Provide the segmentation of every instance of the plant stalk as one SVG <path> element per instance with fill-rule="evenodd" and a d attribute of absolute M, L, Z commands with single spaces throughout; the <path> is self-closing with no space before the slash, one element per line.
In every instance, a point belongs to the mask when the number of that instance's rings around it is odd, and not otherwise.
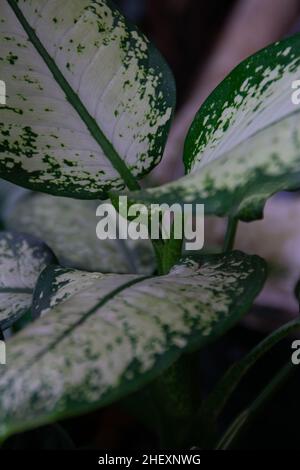
<path fill-rule="evenodd" d="M 234 245 L 238 224 L 238 219 L 235 217 L 229 217 L 224 241 L 223 250 L 224 252 L 231 251 L 232 251 Z"/>
<path fill-rule="evenodd" d="M 275 376 L 263 390 L 249 407 L 238 415 L 238 416 L 229 427 L 217 445 L 216 450 L 228 450 L 245 429 L 249 422 L 253 420 L 272 395 L 277 392 L 279 388 L 283 385 L 292 372 L 295 372 L 296 367 L 289 361 Z"/>
<path fill-rule="evenodd" d="M 199 374 L 197 370 L 197 356 L 192 354 L 182 356 L 173 364 L 159 377 L 150 385 L 151 395 L 154 401 L 158 414 L 157 432 L 160 442 L 161 449 L 173 448 L 183 448 L 191 446 L 190 437 L 190 428 L 195 409 L 199 400 Z"/>
<path fill-rule="evenodd" d="M 182 356 L 173 364 L 159 377 L 150 385 L 151 395 L 154 401 L 158 414 L 157 432 L 159 437 L 161 448 L 180 448 L 189 446 L 190 426 L 199 398 L 199 394 L 197 366 L 197 357 L 191 354 Z M 161 239 L 152 241 L 157 260 L 158 270 L 158 275 L 166 275 L 175 264 L 182 257 L 182 249 L 183 239 L 175 239 L 174 230 L 173 224 L 170 239 L 164 240 L 162 236 L 162 227 L 160 230 Z"/>

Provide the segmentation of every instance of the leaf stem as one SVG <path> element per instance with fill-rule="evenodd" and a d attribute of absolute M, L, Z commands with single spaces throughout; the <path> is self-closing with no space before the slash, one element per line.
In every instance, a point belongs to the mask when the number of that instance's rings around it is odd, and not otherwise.
<path fill-rule="evenodd" d="M 199 375 L 197 372 L 197 356 L 192 354 L 188 354 L 182 356 L 162 374 L 150 385 L 151 394 L 158 412 L 159 420 L 157 429 L 160 441 L 161 448 L 182 448 L 190 445 L 190 427 L 196 404 L 199 398 Z"/>
<path fill-rule="evenodd" d="M 160 238 L 157 240 L 151 240 L 157 260 L 158 272 L 159 275 L 163 275 L 168 274 L 170 270 L 181 257 L 182 251 L 183 239 L 175 238 L 175 234 L 174 221 L 170 231 L 170 239 L 163 239 L 163 231 L 162 222 L 160 225 Z M 183 227 L 184 222 L 183 217 L 181 222 Z"/>
<path fill-rule="evenodd" d="M 231 251 L 232 251 L 234 244 L 237 229 L 238 225 L 238 218 L 234 217 L 229 217 L 224 241 L 223 250 L 224 252 Z"/>
<path fill-rule="evenodd" d="M 186 355 L 181 357 L 150 385 L 150 389 L 158 415 L 157 431 L 161 448 L 180 448 L 186 444 L 186 440 L 190 434 L 189 430 L 197 400 L 194 399 L 198 389 L 194 373 L 195 359 L 192 355 Z M 156 240 L 151 239 L 157 261 L 158 275 L 166 275 L 182 255 L 182 249 L 183 239 L 175 239 L 173 223 L 169 239 L 163 239 L 163 228 L 161 223 L 160 228 L 160 238 Z"/>
<path fill-rule="evenodd" d="M 183 240 L 171 239 L 166 241 L 160 240 L 152 240 L 152 244 L 154 249 L 157 261 L 157 267 L 159 275 L 163 275 L 168 274 L 170 270 L 179 259 L 180 259 L 182 250 L 182 246 Z"/>
<path fill-rule="evenodd" d="M 290 361 L 280 370 L 249 407 L 238 415 L 238 416 L 229 427 L 217 445 L 215 450 L 227 450 L 233 443 L 249 423 L 249 421 L 254 419 L 263 406 L 269 399 L 285 382 L 291 373 L 295 371 L 296 367 Z"/>

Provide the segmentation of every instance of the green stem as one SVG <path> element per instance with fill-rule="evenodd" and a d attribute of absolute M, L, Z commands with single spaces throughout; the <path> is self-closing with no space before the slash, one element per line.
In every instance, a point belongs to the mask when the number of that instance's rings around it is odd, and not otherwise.
<path fill-rule="evenodd" d="M 238 223 L 238 219 L 235 217 L 229 217 L 228 220 L 227 228 L 224 241 L 223 250 L 224 252 L 231 251 L 233 248 L 237 229 Z"/>
<path fill-rule="evenodd" d="M 162 231 L 162 227 L 160 225 L 160 239 L 156 240 L 151 240 L 153 245 L 154 250 L 156 255 L 158 270 L 158 275 L 163 275 L 168 274 L 170 270 L 181 257 L 182 253 L 182 249 L 183 239 L 179 239 L 175 238 L 174 227 L 173 223 L 170 232 L 170 239 L 163 239 Z M 181 223 L 184 224 L 183 218 Z"/>
<path fill-rule="evenodd" d="M 181 356 L 173 365 L 152 383 L 150 387 L 152 397 L 159 415 L 158 427 L 157 431 L 159 436 L 161 448 L 183 448 L 191 445 L 190 438 L 190 427 L 196 406 L 199 400 L 199 375 L 197 372 L 197 356 L 190 354 Z"/>
<path fill-rule="evenodd" d="M 179 259 L 180 259 L 182 251 L 182 246 L 183 240 L 171 239 L 166 241 L 160 240 L 152 240 L 153 247 L 156 255 L 158 272 L 159 275 L 163 275 L 168 274 L 170 270 Z"/>
<path fill-rule="evenodd" d="M 215 448 L 218 450 L 225 450 L 229 449 L 249 423 L 255 417 L 270 398 L 285 382 L 291 373 L 295 371 L 296 367 L 289 361 L 275 376 L 248 408 L 238 415 L 238 416 L 229 427 Z"/>

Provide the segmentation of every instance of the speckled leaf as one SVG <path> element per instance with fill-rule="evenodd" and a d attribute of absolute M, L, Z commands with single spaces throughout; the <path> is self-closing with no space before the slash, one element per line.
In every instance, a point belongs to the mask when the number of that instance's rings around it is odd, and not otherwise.
<path fill-rule="evenodd" d="M 147 240 L 99 240 L 96 235 L 96 226 L 99 219 L 96 216 L 96 208 L 98 204 L 93 201 L 81 201 L 69 198 L 63 198 L 42 194 L 34 193 L 18 199 L 14 204 L 10 204 L 9 210 L 5 211 L 4 219 L 6 228 L 20 231 L 37 236 L 46 243 L 53 251 L 62 265 L 90 271 L 129 273 L 152 274 L 155 269 L 155 262 L 151 242 Z"/>
<path fill-rule="evenodd" d="M 299 106 L 292 103 L 292 83 L 300 77 L 300 34 L 282 41 L 270 46 L 240 64 L 215 90 L 200 109 L 187 136 L 184 153 L 184 159 L 187 176 L 173 183 L 141 193 L 133 194 L 131 199 L 158 202 L 193 202 L 204 203 L 207 214 L 239 216 L 242 220 L 250 220 L 260 217 L 267 198 L 277 191 L 300 188 L 300 121 Z"/>
<path fill-rule="evenodd" d="M 0 328 L 3 330 L 10 326 L 30 309 L 32 303 L 33 291 L 39 275 L 44 268 L 48 265 L 56 262 L 54 255 L 46 245 L 33 237 L 6 231 L 8 232 L 0 232 Z"/>
<path fill-rule="evenodd" d="M 88 199 L 106 198 L 109 188 L 119 189 L 127 186 L 132 189 L 137 187 L 136 180 L 151 170 L 159 161 L 163 150 L 175 100 L 174 82 L 170 72 L 160 55 L 144 36 L 126 21 L 110 1 L 98 0 L 18 0 L 1 0 L 0 43 L 0 76 L 7 84 L 7 106 L 0 106 L 0 177 L 32 189 L 59 195 Z"/>
<path fill-rule="evenodd" d="M 143 386 L 175 361 L 181 353 L 194 350 L 203 346 L 228 329 L 247 311 L 263 284 L 265 277 L 265 262 L 258 257 L 244 255 L 239 251 L 226 254 L 195 258 L 184 258 L 168 275 L 159 277 L 90 273 L 56 267 L 48 267 L 40 277 L 35 294 L 34 310 L 43 316 L 7 343 L 8 368 L 0 377 L 0 433 L 3 438 L 12 433 L 105 405 Z"/>

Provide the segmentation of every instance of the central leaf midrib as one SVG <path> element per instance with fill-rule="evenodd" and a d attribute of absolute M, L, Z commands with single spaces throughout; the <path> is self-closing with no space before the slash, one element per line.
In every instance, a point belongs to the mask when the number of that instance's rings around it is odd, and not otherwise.
<path fill-rule="evenodd" d="M 3 293 L 8 293 L 19 294 L 17 293 L 32 295 L 33 293 L 33 289 L 28 288 L 12 287 L 1 287 L 0 285 L 0 294 Z"/>
<path fill-rule="evenodd" d="M 64 93 L 68 101 L 77 112 L 82 120 L 85 124 L 93 137 L 99 145 L 105 155 L 123 179 L 129 190 L 138 190 L 140 187 L 137 181 L 111 143 L 104 134 L 95 120 L 89 113 L 79 97 L 74 91 L 56 64 L 43 45 L 33 29 L 29 24 L 27 20 L 18 6 L 15 0 L 6 0 L 12 9 L 31 42 L 48 67 L 54 78 Z"/>
<path fill-rule="evenodd" d="M 144 276 L 134 279 L 124 284 L 113 290 L 106 295 L 87 312 L 76 322 L 72 325 L 60 335 L 55 340 L 36 355 L 32 359 L 26 366 L 26 371 L 32 366 L 36 364 L 42 357 L 50 351 L 54 349 L 57 345 L 67 337 L 87 320 L 91 316 L 95 313 L 118 294 L 124 290 L 128 288 L 145 280 L 153 278 L 155 276 Z M 71 300 L 71 297 L 65 301 Z M 56 306 L 59 307 L 60 303 Z M 61 302 L 62 304 L 65 302 Z M 23 370 L 24 368 L 20 369 Z"/>

